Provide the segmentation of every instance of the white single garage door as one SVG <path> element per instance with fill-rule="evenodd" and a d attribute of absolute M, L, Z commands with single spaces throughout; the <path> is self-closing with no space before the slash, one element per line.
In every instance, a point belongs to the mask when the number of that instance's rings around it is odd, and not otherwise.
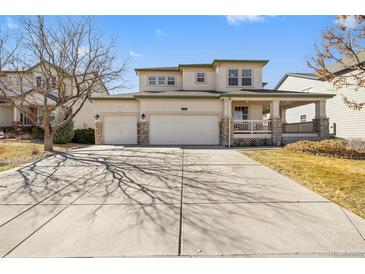
<path fill-rule="evenodd" d="M 135 116 L 109 115 L 104 117 L 104 122 L 103 126 L 104 130 L 104 144 L 137 144 L 137 117 Z"/>
<path fill-rule="evenodd" d="M 212 115 L 152 115 L 150 119 L 150 144 L 159 145 L 215 145 L 219 144 L 219 127 L 218 116 Z"/>

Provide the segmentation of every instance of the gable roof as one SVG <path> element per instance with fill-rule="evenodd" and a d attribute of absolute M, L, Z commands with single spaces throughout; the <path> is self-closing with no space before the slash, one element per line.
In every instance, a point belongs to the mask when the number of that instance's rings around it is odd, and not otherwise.
<path fill-rule="evenodd" d="M 348 58 L 344 57 L 341 61 L 335 63 L 328 66 L 328 71 L 330 71 L 332 73 L 339 73 L 344 71 L 351 70 L 351 68 L 347 68 L 355 65 L 358 63 L 357 60 L 353 60 L 352 58 Z M 358 52 L 356 55 L 358 58 L 360 64 L 364 63 L 365 61 L 365 49 L 364 51 Z"/>
<path fill-rule="evenodd" d="M 313 73 L 286 73 L 278 82 L 273 89 L 276 90 L 280 87 L 281 84 L 285 81 L 287 77 L 292 76 L 292 77 L 308 79 L 315 80 L 320 80 L 320 78 Z"/>
<path fill-rule="evenodd" d="M 181 71 L 181 68 L 186 67 L 209 67 L 213 68 L 217 63 L 260 63 L 264 65 L 266 65 L 269 61 L 270 60 L 265 60 L 245 59 L 214 59 L 212 63 L 206 63 L 186 64 L 179 64 L 178 66 L 168 67 L 153 67 L 139 68 L 135 68 L 136 74 L 140 71 Z"/>

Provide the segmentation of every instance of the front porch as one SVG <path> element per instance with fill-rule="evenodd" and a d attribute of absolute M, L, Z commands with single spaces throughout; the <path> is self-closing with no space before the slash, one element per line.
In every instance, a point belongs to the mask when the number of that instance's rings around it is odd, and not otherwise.
<path fill-rule="evenodd" d="M 240 98 L 226 98 L 224 102 L 224 118 L 222 122 L 222 144 L 228 146 L 260 146 L 271 145 L 278 146 L 283 145 L 300 140 L 321 140 L 329 137 L 329 127 L 328 119 L 326 115 L 326 100 L 322 98 L 308 99 L 295 98 L 284 100 L 277 99 L 267 100 L 247 99 L 243 100 Z M 315 109 L 316 117 L 311 121 L 306 121 L 295 123 L 286 123 L 286 110 L 298 106 L 315 103 Z"/>

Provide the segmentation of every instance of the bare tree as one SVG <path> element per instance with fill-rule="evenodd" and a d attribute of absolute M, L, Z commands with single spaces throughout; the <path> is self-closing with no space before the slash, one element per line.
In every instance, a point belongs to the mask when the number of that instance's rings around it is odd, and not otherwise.
<path fill-rule="evenodd" d="M 320 49 L 316 44 L 316 55 L 307 61 L 308 66 L 315 70 L 316 75 L 332 84 L 336 90 L 346 87 L 352 88 L 356 91 L 360 88 L 365 87 L 365 16 L 346 16 L 337 16 L 336 26 L 327 28 L 322 34 L 322 41 Z M 357 102 L 343 95 L 342 96 L 344 103 L 349 107 L 356 110 L 362 110 L 365 106 L 365 102 Z"/>
<path fill-rule="evenodd" d="M 63 18 L 49 25 L 43 16 L 37 17 L 25 17 L 20 20 L 21 29 L 19 43 L 12 46 L 13 50 L 9 50 L 10 45 L 5 44 L 8 40 L 6 36 L 0 37 L 0 53 L 4 53 L 3 64 L 0 68 L 2 83 L 0 87 L 0 94 L 10 99 L 13 105 L 35 125 L 44 129 L 44 151 L 53 151 L 53 136 L 55 131 L 74 118 L 83 106 L 90 96 L 124 86 L 123 75 L 125 68 L 125 62 L 117 66 L 117 58 L 114 52 L 114 42 L 109 40 L 103 35 L 98 33 L 97 28 L 92 18 L 86 17 L 76 19 L 71 17 Z M 41 113 L 41 119 L 32 106 L 36 107 Z"/>

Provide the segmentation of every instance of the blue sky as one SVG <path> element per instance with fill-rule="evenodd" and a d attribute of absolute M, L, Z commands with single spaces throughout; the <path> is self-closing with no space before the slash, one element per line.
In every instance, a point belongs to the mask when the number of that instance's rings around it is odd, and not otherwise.
<path fill-rule="evenodd" d="M 215 59 L 267 59 L 271 61 L 264 68 L 264 81 L 270 82 L 266 88 L 272 88 L 285 72 L 301 72 L 310 71 L 305 62 L 315 52 L 314 43 L 320 43 L 320 36 L 325 27 L 334 24 L 335 16 L 274 16 L 234 17 L 228 18 L 224 16 L 97 16 L 96 20 L 101 31 L 105 32 L 115 39 L 119 57 L 123 59 L 128 58 L 129 71 L 125 76 L 128 81 L 128 88 L 123 91 L 138 91 L 138 80 L 133 68 L 140 67 L 163 66 L 173 66 L 183 63 L 207 63 Z M 16 18 L 1 16 L 0 25 L 11 30 L 16 30 Z"/>

